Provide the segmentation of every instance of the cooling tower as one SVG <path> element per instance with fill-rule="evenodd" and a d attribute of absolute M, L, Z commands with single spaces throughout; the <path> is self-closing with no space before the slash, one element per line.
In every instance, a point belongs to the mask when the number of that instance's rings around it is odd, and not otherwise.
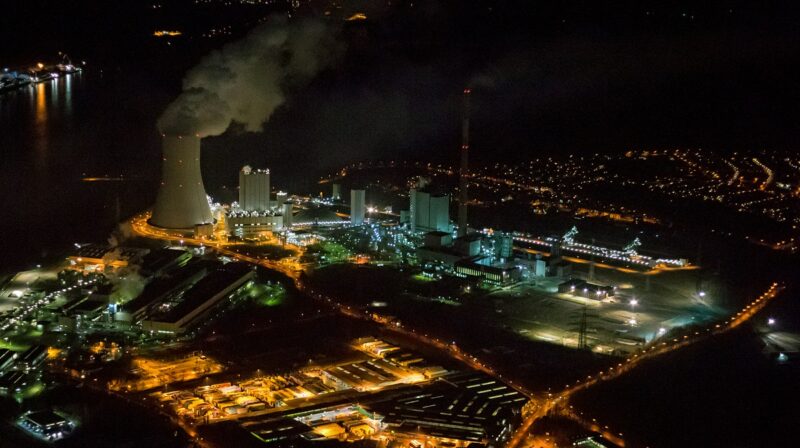
<path fill-rule="evenodd" d="M 193 229 L 195 225 L 213 222 L 212 216 L 202 181 L 200 162 L 200 138 L 192 136 L 163 136 L 163 160 L 162 181 L 150 222 L 155 226 L 173 229 Z"/>

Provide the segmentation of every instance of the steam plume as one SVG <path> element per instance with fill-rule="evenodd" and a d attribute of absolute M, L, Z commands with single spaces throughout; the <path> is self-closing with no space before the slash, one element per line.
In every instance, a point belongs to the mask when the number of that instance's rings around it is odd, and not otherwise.
<path fill-rule="evenodd" d="M 233 121 L 240 124 L 249 132 L 259 132 L 277 107 L 284 102 L 288 90 L 311 80 L 317 73 L 330 65 L 342 51 L 333 30 L 323 22 L 312 20 L 289 22 L 285 19 L 273 19 L 258 27 L 242 40 L 229 44 L 205 57 L 200 63 L 185 75 L 182 94 L 167 107 L 158 120 L 158 128 L 163 133 L 174 135 L 198 135 L 202 137 L 223 134 Z"/>

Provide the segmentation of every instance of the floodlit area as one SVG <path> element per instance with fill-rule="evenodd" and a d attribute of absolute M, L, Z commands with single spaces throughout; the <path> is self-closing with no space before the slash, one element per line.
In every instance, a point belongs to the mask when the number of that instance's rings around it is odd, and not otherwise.
<path fill-rule="evenodd" d="M 208 423 L 228 419 L 233 419 L 246 415 L 253 415 L 265 410 L 285 406 L 291 401 L 320 395 L 335 391 L 333 387 L 324 385 L 320 380 L 301 372 L 293 375 L 258 376 L 238 383 L 227 382 L 204 385 L 191 390 L 180 390 L 154 394 L 161 404 L 179 417 L 193 423 Z"/>
<path fill-rule="evenodd" d="M 58 270 L 37 268 L 29 271 L 22 271 L 13 276 L 0 290 L 0 313 L 13 310 L 21 305 L 25 300 L 33 297 L 41 285 L 49 281 L 56 281 Z"/>
<path fill-rule="evenodd" d="M 158 392 L 153 395 L 175 414 L 193 423 L 206 423 L 256 414 L 267 409 L 285 407 L 289 409 L 324 400 L 326 395 L 335 393 L 356 396 L 362 393 L 373 393 L 392 387 L 427 382 L 448 372 L 441 366 L 430 364 L 421 357 L 395 346 L 373 338 L 363 338 L 353 342 L 352 347 L 366 355 L 363 359 L 325 365 L 312 365 L 299 370 L 281 375 L 255 375 L 246 380 L 207 384 L 192 389 Z M 135 364 L 145 377 L 132 384 L 122 386 L 131 390 L 145 390 L 157 387 L 159 380 L 167 385 L 167 380 L 178 377 L 180 382 L 200 377 L 188 378 L 188 372 L 195 372 L 207 375 L 219 372 L 212 369 L 217 365 L 197 367 L 192 364 L 193 356 L 177 364 L 138 359 Z M 202 373 L 204 369 L 209 369 L 208 373 Z"/>
<path fill-rule="evenodd" d="M 368 439 L 395 446 L 460 447 L 476 442 L 501 439 L 508 434 L 509 418 L 518 415 L 527 398 L 506 384 L 480 373 L 468 371 L 452 371 L 431 363 L 418 354 L 381 339 L 366 337 L 352 341 L 350 347 L 357 351 L 357 359 L 322 365 L 309 365 L 290 372 L 266 375 L 257 371 L 251 377 L 212 383 L 207 378 L 192 387 L 148 393 L 148 401 L 175 416 L 182 422 L 210 430 L 232 431 L 232 426 L 218 425 L 223 422 L 236 421 L 239 432 L 269 443 L 300 437 L 308 441 L 326 440 L 353 441 Z M 409 414 L 425 412 L 425 424 L 409 424 Z M 407 445 L 418 439 L 421 444 Z M 463 411 L 452 411 L 456 406 Z"/>
<path fill-rule="evenodd" d="M 213 359 L 204 355 L 195 354 L 172 361 L 159 360 L 150 358 L 133 358 L 130 373 L 133 378 L 122 380 L 116 380 L 109 384 L 109 388 L 113 390 L 122 390 L 131 392 L 142 391 L 165 386 L 174 383 L 195 380 L 210 375 L 219 373 L 224 370 L 224 366 Z"/>
<path fill-rule="evenodd" d="M 28 434 L 43 441 L 50 442 L 54 442 L 68 437 L 77 427 L 78 423 L 73 417 L 67 416 L 63 413 L 50 410 L 45 411 L 27 412 L 18 418 L 16 422 L 17 426 L 23 430 Z"/>
<path fill-rule="evenodd" d="M 694 271 L 660 271 L 655 273 L 625 272 L 613 269 L 599 269 L 591 283 L 611 287 L 614 291 L 607 296 L 596 298 L 582 290 L 566 289 L 559 292 L 559 287 L 566 278 L 545 278 L 521 283 L 490 293 L 486 299 L 495 301 L 497 319 L 523 337 L 571 347 L 585 347 L 601 353 L 627 353 L 679 327 L 707 322 L 724 315 L 723 300 L 713 282 L 707 282 L 702 290 L 698 290 L 698 273 Z M 575 272 L 576 276 L 586 278 L 585 272 Z"/>

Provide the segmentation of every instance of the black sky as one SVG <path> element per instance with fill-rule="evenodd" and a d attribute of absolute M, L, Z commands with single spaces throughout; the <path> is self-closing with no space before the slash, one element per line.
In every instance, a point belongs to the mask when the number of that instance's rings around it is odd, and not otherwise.
<path fill-rule="evenodd" d="M 700 147 L 727 151 L 769 148 L 793 148 L 800 113 L 797 65 L 800 43 L 789 4 L 740 6 L 732 2 L 705 5 L 702 9 L 662 2 L 550 2 L 542 7 L 540 2 L 440 2 L 422 11 L 397 11 L 361 28 L 345 30 L 351 43 L 349 55 L 338 71 L 292 97 L 259 135 L 236 138 L 246 148 L 252 144 L 256 160 L 264 147 L 271 153 L 296 160 L 306 154 L 307 164 L 329 166 L 364 158 L 414 158 L 450 161 L 459 139 L 459 95 L 464 85 L 474 85 L 473 143 L 475 158 L 486 160 L 522 160 L 550 154 L 619 151 L 634 148 Z"/>
<path fill-rule="evenodd" d="M 341 34 L 349 49 L 340 64 L 291 97 L 259 134 L 233 133 L 210 142 L 209 163 L 306 166 L 317 169 L 338 166 L 363 158 L 410 158 L 449 161 L 459 139 L 459 94 L 465 85 L 474 84 L 473 146 L 476 160 L 522 160 L 550 154 L 624 150 L 632 148 L 700 147 L 721 150 L 795 148 L 798 115 L 800 39 L 797 32 L 798 15 L 791 2 L 695 1 L 609 1 L 453 0 L 397 2 L 388 10 L 371 2 L 350 0 L 343 3 L 353 11 L 367 8 L 371 20 L 344 26 Z M 141 114 L 153 114 L 153 122 L 171 97 L 179 94 L 181 75 L 219 42 L 176 42 L 175 47 L 154 47 L 148 35 L 155 26 L 200 29 L 214 21 L 214 14 L 191 11 L 175 0 L 173 14 L 149 12 L 150 2 L 117 2 L 113 8 L 101 1 L 51 2 L 33 0 L 18 7 L 14 17 L 5 14 L 0 27 L 4 43 L 23 35 L 29 37 L 5 49 L 9 61 L 63 47 L 101 62 L 108 69 L 125 70 L 126 76 L 140 76 L 152 102 L 132 101 L 130 107 L 142 107 Z M 236 23 L 235 13 L 224 20 Z M 242 24 L 253 17 L 239 17 Z"/>

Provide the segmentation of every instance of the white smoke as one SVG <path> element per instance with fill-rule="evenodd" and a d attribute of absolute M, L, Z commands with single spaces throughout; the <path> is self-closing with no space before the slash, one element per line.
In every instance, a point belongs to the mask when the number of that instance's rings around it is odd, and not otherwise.
<path fill-rule="evenodd" d="M 202 137 L 223 134 L 233 122 L 240 123 L 248 132 L 259 132 L 277 107 L 284 102 L 289 88 L 294 88 L 307 82 L 316 74 L 330 65 L 341 54 L 341 46 L 335 38 L 335 31 L 325 23 L 315 20 L 305 20 L 293 22 L 277 17 L 256 28 L 243 40 L 229 44 L 205 57 L 199 64 L 188 72 L 183 81 L 183 92 L 162 114 L 158 121 L 158 127 L 162 133 L 174 135 L 198 135 Z"/>
<path fill-rule="evenodd" d="M 112 291 L 110 295 L 110 302 L 119 304 L 127 302 L 139 296 L 142 292 L 148 281 L 138 273 L 139 269 L 135 266 L 119 270 L 117 273 L 107 275 L 108 280 L 112 285 Z"/>

